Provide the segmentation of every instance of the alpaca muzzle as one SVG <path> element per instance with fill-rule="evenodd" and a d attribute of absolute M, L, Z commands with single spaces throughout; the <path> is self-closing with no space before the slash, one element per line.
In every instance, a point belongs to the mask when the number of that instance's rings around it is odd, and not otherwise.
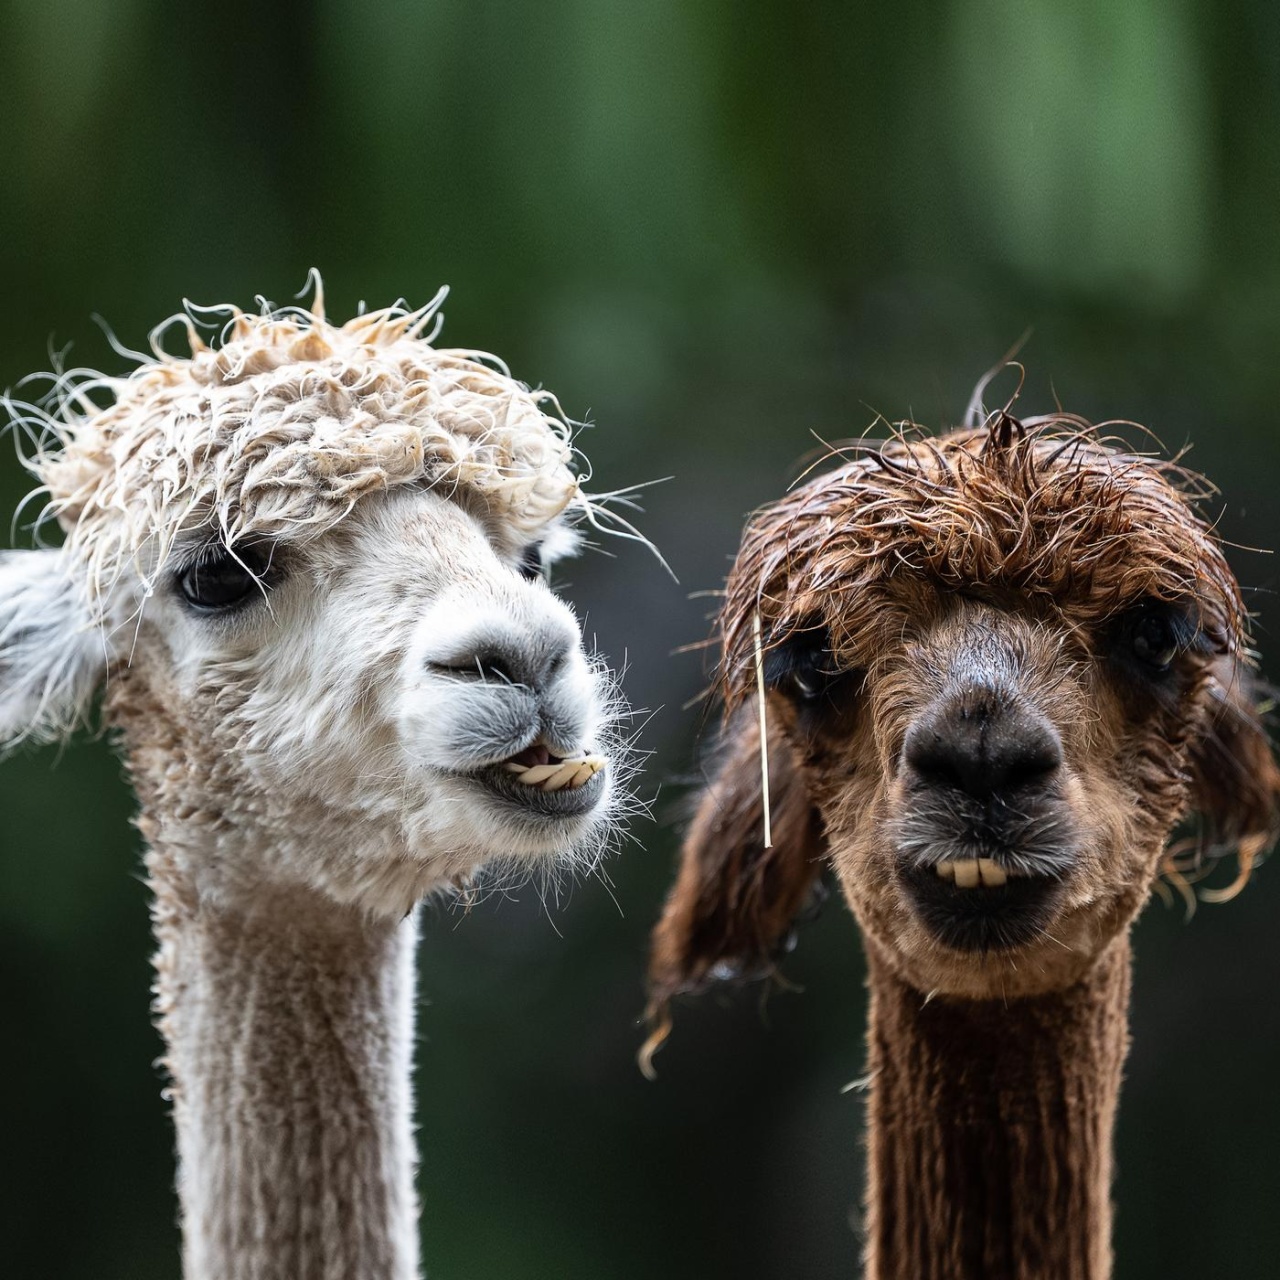
<path fill-rule="evenodd" d="M 899 882 L 912 908 L 937 940 L 962 951 L 1006 949 L 1028 943 L 1043 930 L 1061 898 L 1063 883 L 1075 863 L 1078 844 L 1074 821 L 1064 795 L 1064 763 L 1060 736 L 1050 721 L 1017 696 L 991 687 L 971 686 L 938 699 L 916 717 L 905 736 L 899 767 L 899 801 L 893 827 Z"/>
<path fill-rule="evenodd" d="M 579 752 L 564 756 L 557 754 L 550 744 L 541 739 L 496 765 L 478 771 L 476 778 L 498 797 L 523 809 L 553 817 L 566 817 L 588 812 L 598 803 L 606 790 L 604 775 L 608 762 L 605 756 L 589 752 Z"/>

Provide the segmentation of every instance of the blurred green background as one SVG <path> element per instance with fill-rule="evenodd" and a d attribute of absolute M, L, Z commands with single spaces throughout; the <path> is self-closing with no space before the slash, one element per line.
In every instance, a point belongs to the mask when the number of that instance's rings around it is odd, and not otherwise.
<path fill-rule="evenodd" d="M 678 588 L 637 548 L 574 563 L 560 577 L 601 648 L 622 664 L 633 703 L 654 713 L 643 734 L 656 817 L 608 871 L 550 912 L 529 892 L 461 916 L 438 904 L 426 910 L 419 1054 L 424 1254 L 430 1280 L 816 1279 L 857 1273 L 862 1121 L 860 1097 L 841 1088 L 862 1073 L 864 998 L 856 928 L 833 901 L 787 966 L 804 993 L 708 1000 L 682 1011 L 655 1085 L 635 1070 L 645 938 L 671 876 L 682 795 L 695 772 L 702 658 L 671 651 L 705 635 L 708 601 L 688 594 L 719 585 L 746 510 L 779 493 L 814 440 L 861 432 L 875 414 L 955 423 L 978 376 L 1030 327 L 1023 406 L 1145 422 L 1219 482 L 1224 534 L 1249 547 L 1279 547 L 1280 401 L 1280 6 L 1261 0 L 957 0 L 884 4 L 623 0 L 170 5 L 153 0 L 10 0 L 0 5 L 0 386 L 43 367 L 70 341 L 72 362 L 122 369 L 90 317 L 99 311 L 128 346 L 187 297 L 199 302 L 289 300 L 314 264 L 324 272 L 331 316 L 452 285 L 443 340 L 501 352 L 519 377 L 554 388 L 571 415 L 598 423 L 585 442 L 601 489 L 671 475 L 649 494 L 644 522 L 681 577 Z M 6 1276 L 104 1280 L 178 1276 L 170 1136 L 148 1011 L 148 927 L 130 799 L 107 745 L 85 740 L 64 751 L 28 752 L 0 767 L 0 989 L 4 1010 L 0 1191 Z M 1244 897 L 1193 919 L 1154 904 L 1139 926 L 1134 1038 L 1119 1128 L 1118 1277 L 1273 1277 L 1280 1250 L 1280 1092 L 1274 1085 L 1280 1034 L 1280 868 L 1265 865 Z M 1280 675 L 1276 561 L 1239 550 L 1232 557 L 1257 612 L 1265 669 Z M 10 513 L 28 485 L 7 444 L 0 449 L 0 511 Z"/>

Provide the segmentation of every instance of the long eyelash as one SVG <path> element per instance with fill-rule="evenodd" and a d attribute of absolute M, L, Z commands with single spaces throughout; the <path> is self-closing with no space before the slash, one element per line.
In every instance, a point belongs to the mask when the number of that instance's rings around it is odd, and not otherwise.
<path fill-rule="evenodd" d="M 1179 653 L 1190 651 L 1206 654 L 1212 652 L 1212 645 L 1208 637 L 1193 618 L 1176 610 L 1168 618 Z"/>
<path fill-rule="evenodd" d="M 277 542 L 250 542 L 237 547 L 229 547 L 219 539 L 211 539 L 191 549 L 173 567 L 174 579 L 179 580 L 193 570 L 201 569 L 222 557 L 229 556 L 234 559 L 260 584 L 268 579 L 275 564 L 278 547 Z"/>
<path fill-rule="evenodd" d="M 1214 651 L 1213 641 L 1203 630 L 1194 616 L 1179 606 L 1157 601 L 1143 603 L 1130 615 L 1127 625 L 1131 627 L 1145 613 L 1158 612 L 1168 625 L 1179 653 L 1192 652 L 1208 654 Z"/>
<path fill-rule="evenodd" d="M 210 540 L 192 549 L 170 566 L 176 576 L 181 577 L 193 570 L 203 568 L 215 559 L 228 553 L 228 549 L 221 541 Z"/>

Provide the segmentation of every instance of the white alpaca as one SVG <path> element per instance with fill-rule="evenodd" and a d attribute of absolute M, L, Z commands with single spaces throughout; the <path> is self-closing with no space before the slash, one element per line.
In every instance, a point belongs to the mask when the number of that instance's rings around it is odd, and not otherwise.
<path fill-rule="evenodd" d="M 157 1008 L 173 1084 L 186 1274 L 189 1280 L 406 1280 L 419 1274 L 410 1091 L 415 903 L 498 858 L 525 866 L 590 865 L 616 829 L 621 796 L 612 684 L 584 655 L 574 614 L 548 590 L 542 568 L 574 547 L 573 521 L 598 515 L 574 478 L 567 426 L 491 359 L 432 347 L 423 333 L 437 308 L 381 310 L 338 327 L 325 322 L 318 289 L 313 309 L 229 315 L 220 347 L 205 347 L 186 313 L 190 358 L 157 352 L 124 378 L 60 377 L 48 407 L 11 406 L 37 446 L 30 463 L 67 538 L 62 548 L 0 555 L 0 743 L 59 737 L 83 719 L 101 686 L 105 721 L 117 733 L 139 797 L 158 948 Z"/>

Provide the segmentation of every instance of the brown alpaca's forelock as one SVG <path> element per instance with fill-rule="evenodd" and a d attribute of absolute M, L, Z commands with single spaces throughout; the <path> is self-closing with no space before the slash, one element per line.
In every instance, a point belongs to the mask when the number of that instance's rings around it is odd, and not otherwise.
<path fill-rule="evenodd" d="M 1072 626 L 1097 627 L 1137 600 L 1147 598 L 1190 603 L 1207 644 L 1220 653 L 1235 654 L 1243 645 L 1245 613 L 1237 585 L 1210 527 L 1196 514 L 1195 503 L 1212 491 L 1201 478 L 1175 464 L 1114 449 L 1088 424 L 1067 414 L 1020 422 L 999 414 L 989 429 L 965 429 L 937 439 L 921 438 L 914 424 L 905 424 L 884 444 L 856 446 L 836 469 L 808 482 L 751 518 L 729 580 L 718 625 L 723 651 L 721 694 L 729 711 L 751 694 L 754 676 L 753 625 L 758 611 L 770 646 L 797 632 L 825 625 L 837 662 L 859 666 L 858 641 L 869 632 L 884 587 L 905 577 L 930 582 L 945 590 L 1015 592 L 1026 601 L 1069 611 Z"/>

